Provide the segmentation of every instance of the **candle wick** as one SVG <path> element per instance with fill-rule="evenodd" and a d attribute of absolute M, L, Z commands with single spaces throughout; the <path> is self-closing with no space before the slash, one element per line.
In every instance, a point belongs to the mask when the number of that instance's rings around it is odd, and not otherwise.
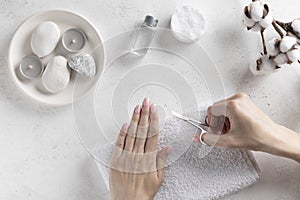
<path fill-rule="evenodd" d="M 75 41 L 77 40 L 73 39 L 71 40 L 71 44 L 73 44 L 77 42 Z"/>
<path fill-rule="evenodd" d="M 28 65 L 28 68 L 31 69 L 34 67 L 32 65 Z"/>

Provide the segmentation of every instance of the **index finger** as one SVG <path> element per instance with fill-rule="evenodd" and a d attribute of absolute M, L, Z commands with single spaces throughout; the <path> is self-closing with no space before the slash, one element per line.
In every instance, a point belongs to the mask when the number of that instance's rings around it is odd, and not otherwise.
<path fill-rule="evenodd" d="M 220 116 L 226 116 L 228 115 L 227 110 L 227 101 L 223 101 L 223 102 L 216 103 L 208 107 L 207 113 L 208 115 L 208 119 L 209 121 L 212 117 L 213 116 L 217 117 Z"/>

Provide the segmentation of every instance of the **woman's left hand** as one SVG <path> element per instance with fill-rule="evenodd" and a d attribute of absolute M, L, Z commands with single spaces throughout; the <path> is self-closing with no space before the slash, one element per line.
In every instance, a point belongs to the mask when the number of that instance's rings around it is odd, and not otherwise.
<path fill-rule="evenodd" d="M 159 119 L 154 103 L 150 107 L 149 99 L 145 98 L 143 102 L 143 106 L 138 105 L 135 107 L 130 125 L 124 124 L 121 129 L 118 137 L 111 161 L 110 176 L 110 189 L 112 200 L 153 200 L 158 190 L 164 179 L 166 160 L 171 148 L 167 147 L 159 152 L 156 152 L 158 139 L 159 127 Z"/>

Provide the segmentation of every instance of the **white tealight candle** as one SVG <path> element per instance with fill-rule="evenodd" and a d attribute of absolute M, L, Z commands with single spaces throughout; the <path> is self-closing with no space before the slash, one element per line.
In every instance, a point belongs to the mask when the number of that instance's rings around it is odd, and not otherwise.
<path fill-rule="evenodd" d="M 65 49 L 70 52 L 77 52 L 81 50 L 84 46 L 85 44 L 86 36 L 80 29 L 74 28 L 70 28 L 72 29 L 69 29 L 63 34 L 62 39 L 62 43 Z"/>
<path fill-rule="evenodd" d="M 33 55 L 29 55 L 29 56 L 24 57 L 20 63 L 19 68 L 20 71 L 22 75 L 26 78 L 30 79 L 34 79 L 40 76 L 42 73 L 44 69 L 43 63 L 42 62 L 37 56 Z"/>

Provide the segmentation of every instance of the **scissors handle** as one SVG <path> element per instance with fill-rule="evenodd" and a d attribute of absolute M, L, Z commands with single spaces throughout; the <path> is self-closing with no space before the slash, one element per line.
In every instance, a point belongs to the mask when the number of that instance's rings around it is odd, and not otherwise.
<path fill-rule="evenodd" d="M 205 146 L 209 146 L 203 141 L 203 135 L 208 132 L 203 128 L 202 129 L 201 125 L 197 125 L 199 124 L 193 122 L 193 120 L 188 120 L 189 123 L 194 126 L 198 128 L 201 132 L 198 134 L 200 134 L 199 137 L 201 144 Z"/>
<path fill-rule="evenodd" d="M 204 129 L 206 128 L 209 127 L 205 124 L 199 123 L 198 124 L 196 120 L 190 120 L 192 119 L 188 120 L 189 123 L 194 126 L 201 130 L 201 134 L 203 131 L 203 133 L 208 131 Z M 203 128 L 204 126 L 205 128 Z"/>

